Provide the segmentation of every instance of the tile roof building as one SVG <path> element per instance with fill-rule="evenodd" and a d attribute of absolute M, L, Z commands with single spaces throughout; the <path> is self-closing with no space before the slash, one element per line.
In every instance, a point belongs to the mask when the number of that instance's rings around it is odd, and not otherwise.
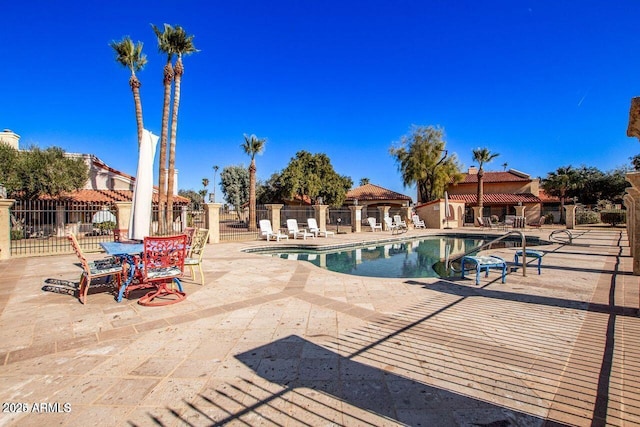
<path fill-rule="evenodd" d="M 507 215 L 516 215 L 518 211 L 523 211 L 528 221 L 535 221 L 541 216 L 543 203 L 557 203 L 557 199 L 546 194 L 540 187 L 540 180 L 520 171 L 511 169 L 507 171 L 495 172 L 485 171 L 483 178 L 483 216 L 495 215 L 502 219 Z M 448 187 L 448 194 L 451 201 L 462 201 L 466 204 L 465 215 L 465 222 L 472 224 L 475 220 L 472 208 L 478 204 L 477 195 L 477 189 L 478 181 L 477 168 L 473 167 L 464 176 L 462 181 Z"/>

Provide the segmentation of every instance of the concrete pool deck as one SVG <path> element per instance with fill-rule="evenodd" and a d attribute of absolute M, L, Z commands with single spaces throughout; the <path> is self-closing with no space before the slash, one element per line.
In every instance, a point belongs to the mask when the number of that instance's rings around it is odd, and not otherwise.
<path fill-rule="evenodd" d="M 0 393 L 3 406 L 0 425 L 88 425 L 173 426 L 246 425 L 257 426 L 380 425 L 444 426 L 640 425 L 640 330 L 638 276 L 633 276 L 626 232 L 622 229 L 578 229 L 572 246 L 558 243 L 538 248 L 544 252 L 541 276 L 532 265 L 525 278 L 519 270 L 509 274 L 504 285 L 495 271 L 475 285 L 474 279 L 385 279 L 349 276 L 320 269 L 306 262 L 274 258 L 240 251 L 251 246 L 279 245 L 262 241 L 208 245 L 204 256 L 205 286 L 186 280 L 187 301 L 164 307 L 142 307 L 133 299 L 117 303 L 109 292 L 90 293 L 87 305 L 81 305 L 74 296 L 41 290 L 47 278 L 78 281 L 79 273 L 74 254 L 0 261 Z M 306 240 L 306 244 L 386 239 L 390 232 L 337 235 L 329 239 Z M 512 261 L 515 247 L 486 251 Z M 546 239 L 552 229 L 525 231 Z M 432 231 L 411 231 L 402 237 L 436 234 Z"/>

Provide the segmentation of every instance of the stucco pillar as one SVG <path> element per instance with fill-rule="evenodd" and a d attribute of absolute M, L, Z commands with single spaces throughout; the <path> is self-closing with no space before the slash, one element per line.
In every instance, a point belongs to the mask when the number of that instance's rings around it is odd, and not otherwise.
<path fill-rule="evenodd" d="M 357 233 L 361 232 L 362 218 L 362 210 L 363 206 L 358 205 L 356 206 L 349 206 L 349 208 L 351 212 L 351 216 L 352 232 Z"/>
<path fill-rule="evenodd" d="M 575 227 L 575 215 L 576 205 L 565 205 L 564 207 L 566 214 L 566 221 L 565 219 L 567 229 L 574 229 Z"/>
<path fill-rule="evenodd" d="M 383 230 L 388 230 L 388 228 L 384 220 L 384 218 L 389 216 L 390 206 L 378 206 L 378 210 L 380 214 L 380 222 L 381 222 L 383 226 Z"/>
<path fill-rule="evenodd" d="M 633 172 L 626 174 L 626 180 L 632 184 L 632 187 L 627 189 L 627 193 L 630 197 L 631 201 L 631 215 L 632 219 L 627 218 L 627 222 L 631 222 L 630 227 L 628 225 L 628 230 L 630 230 L 629 237 L 631 248 L 631 253 L 633 257 L 633 275 L 640 275 L 640 215 L 637 214 L 640 210 L 640 172 Z"/>
<path fill-rule="evenodd" d="M 209 239 L 208 243 L 220 243 L 220 209 L 223 205 L 220 203 L 205 203 L 205 226 L 209 231 Z"/>
<path fill-rule="evenodd" d="M 474 213 L 474 226 L 478 227 L 479 225 L 477 219 L 482 217 L 482 212 L 480 207 L 478 206 L 473 206 L 472 209 Z"/>
<path fill-rule="evenodd" d="M 407 224 L 407 226 L 414 223 L 412 223 L 412 211 L 413 211 L 412 207 L 408 206 L 403 206 L 401 209 L 401 219 L 405 221 Z"/>
<path fill-rule="evenodd" d="M 10 259 L 11 253 L 11 224 L 10 209 L 16 200 L 10 199 L 0 199 L 0 260 Z"/>
<path fill-rule="evenodd" d="M 132 207 L 132 202 L 125 201 L 127 202 L 121 202 L 115 202 L 116 214 L 117 221 L 116 228 L 124 230 L 128 230 L 129 229 Z"/>
<path fill-rule="evenodd" d="M 326 231 L 326 225 L 327 213 L 328 205 L 313 205 L 313 207 L 315 214 L 315 218 L 318 226 L 321 231 Z"/>
<path fill-rule="evenodd" d="M 522 205 L 516 205 L 515 208 L 516 216 L 520 216 L 524 217 L 525 215 L 524 211 L 525 213 L 526 206 Z"/>
<path fill-rule="evenodd" d="M 284 205 L 282 204 L 266 204 L 265 206 L 267 210 L 268 219 L 271 221 L 272 229 L 276 231 L 281 228 L 281 210 Z"/>
<path fill-rule="evenodd" d="M 626 226 L 627 234 L 629 242 L 630 249 L 630 253 L 632 257 L 635 255 L 634 248 L 634 230 L 633 226 L 635 222 L 635 208 L 634 197 L 632 197 L 631 192 L 636 193 L 640 193 L 632 188 L 628 188 L 627 193 L 623 198 L 624 204 L 627 210 L 627 219 Z"/>

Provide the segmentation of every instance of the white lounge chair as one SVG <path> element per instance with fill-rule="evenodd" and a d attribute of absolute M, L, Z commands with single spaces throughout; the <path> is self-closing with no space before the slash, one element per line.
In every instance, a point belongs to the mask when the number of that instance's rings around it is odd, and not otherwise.
<path fill-rule="evenodd" d="M 305 241 L 308 236 L 315 238 L 315 235 L 306 231 L 305 229 L 298 229 L 297 219 L 287 219 L 287 227 L 290 237 L 291 235 L 295 239 L 301 236 Z"/>
<path fill-rule="evenodd" d="M 376 219 L 373 217 L 368 217 L 367 220 L 371 228 L 371 231 L 374 232 L 375 230 L 379 230 L 382 231 L 382 224 L 376 223 Z"/>
<path fill-rule="evenodd" d="M 413 215 L 412 218 L 412 223 L 413 221 L 414 228 L 426 228 L 426 226 L 423 220 L 422 221 L 418 215 Z"/>
<path fill-rule="evenodd" d="M 400 228 L 401 226 L 393 222 L 392 218 L 388 217 L 384 217 L 384 221 L 388 230 L 391 230 L 392 234 L 401 233 L 403 230 Z"/>
<path fill-rule="evenodd" d="M 395 224 L 401 229 L 407 230 L 408 228 L 406 222 L 402 220 L 400 215 L 394 215 L 393 219 L 393 223 Z"/>
<path fill-rule="evenodd" d="M 274 239 L 278 242 L 281 238 L 288 240 L 288 235 L 280 233 L 280 231 L 274 232 L 271 223 L 269 219 L 264 219 L 259 221 L 260 234 L 262 238 L 264 238 L 268 241 Z"/>
<path fill-rule="evenodd" d="M 328 237 L 335 234 L 334 232 L 325 230 L 320 230 L 315 219 L 316 218 L 308 218 L 307 221 L 309 232 L 313 233 L 315 237 L 321 236 Z"/>

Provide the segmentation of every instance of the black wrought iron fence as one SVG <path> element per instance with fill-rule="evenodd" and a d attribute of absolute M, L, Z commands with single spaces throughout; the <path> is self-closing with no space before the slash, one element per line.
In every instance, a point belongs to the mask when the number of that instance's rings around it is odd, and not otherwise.
<path fill-rule="evenodd" d="M 246 208 L 240 211 L 232 211 L 222 208 L 220 210 L 220 219 L 219 223 L 220 237 L 220 241 L 235 241 L 254 240 L 259 237 L 259 221 L 268 218 L 267 209 L 263 204 L 256 206 L 256 222 L 253 227 L 249 227 L 249 210 Z"/>
<path fill-rule="evenodd" d="M 286 228 L 286 221 L 289 219 L 296 219 L 297 222 L 300 228 L 305 228 L 309 218 L 315 218 L 315 212 L 312 206 L 291 206 L 285 205 L 281 211 L 280 218 L 281 222 L 280 227 L 282 228 Z"/>
<path fill-rule="evenodd" d="M 116 225 L 115 209 L 110 203 L 83 202 L 60 200 L 17 200 L 10 210 L 11 222 L 11 256 L 38 255 L 73 252 L 66 235 L 74 232 L 83 250 L 92 251 L 99 250 L 99 242 L 104 241 L 106 236 L 111 234 Z"/>

